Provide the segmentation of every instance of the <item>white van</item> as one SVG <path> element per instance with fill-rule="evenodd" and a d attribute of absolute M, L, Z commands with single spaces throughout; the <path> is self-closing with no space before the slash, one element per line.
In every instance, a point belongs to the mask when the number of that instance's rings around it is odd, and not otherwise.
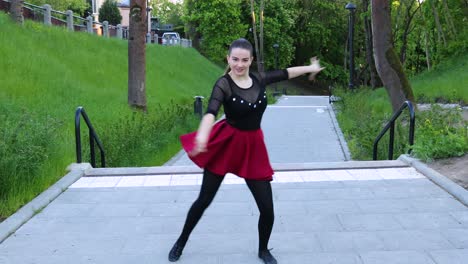
<path fill-rule="evenodd" d="M 162 45 L 179 45 L 180 43 L 180 37 L 179 33 L 175 32 L 164 32 L 162 36 Z"/>

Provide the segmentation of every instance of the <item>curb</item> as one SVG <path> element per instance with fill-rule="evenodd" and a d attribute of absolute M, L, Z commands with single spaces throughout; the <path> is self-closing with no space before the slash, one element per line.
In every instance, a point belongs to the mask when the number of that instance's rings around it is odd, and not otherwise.
<path fill-rule="evenodd" d="M 400 160 L 415 168 L 419 172 L 427 177 L 436 184 L 438 185 L 457 199 L 466 206 L 468 206 L 468 191 L 463 188 L 449 179 L 445 176 L 438 172 L 430 168 L 425 164 L 418 159 L 410 157 L 406 154 L 399 156 L 398 160 Z"/>
<path fill-rule="evenodd" d="M 32 217 L 43 209 L 69 187 L 73 183 L 84 175 L 86 170 L 90 169 L 91 165 L 87 163 L 78 164 L 74 163 L 68 167 L 69 173 L 67 174 L 54 184 L 31 201 L 22 207 L 15 213 L 0 223 L 0 243 L 1 243 L 20 228 L 24 224 L 32 218 Z"/>
<path fill-rule="evenodd" d="M 332 111 L 329 111 L 329 115 L 331 116 L 332 122 L 334 126 L 335 131 L 337 135 L 346 161 L 348 161 L 352 160 L 348 146 L 341 129 L 338 122 L 336 118 L 335 109 L 333 105 L 331 104 L 327 107 Z"/>

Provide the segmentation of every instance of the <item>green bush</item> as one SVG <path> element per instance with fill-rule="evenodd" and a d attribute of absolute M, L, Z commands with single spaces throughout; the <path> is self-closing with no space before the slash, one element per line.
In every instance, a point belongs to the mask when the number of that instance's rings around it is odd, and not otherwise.
<path fill-rule="evenodd" d="M 117 25 L 121 23 L 122 17 L 119 10 L 117 6 L 117 2 L 114 0 L 106 0 L 103 4 L 99 9 L 99 19 L 102 23 L 104 21 L 108 21 L 110 25 Z"/>
<path fill-rule="evenodd" d="M 20 109 L 11 104 L 0 104 L 0 146 L 0 215 L 4 215 L 5 209 L 8 205 L 5 201 L 7 197 L 13 196 L 18 193 L 28 190 L 33 190 L 39 186 L 43 180 L 41 177 L 41 167 L 45 163 L 54 155 L 58 134 L 58 130 L 63 127 L 63 123 L 49 116 L 41 116 L 26 109 Z M 30 192 L 22 203 L 27 202 L 30 198 L 36 196 Z"/>
<path fill-rule="evenodd" d="M 135 112 L 129 115 L 121 117 L 121 120 L 116 120 L 111 124 L 106 125 L 102 135 L 102 139 L 107 155 L 107 167 L 113 167 L 142 166 L 151 166 L 167 161 L 173 153 L 167 151 L 170 149 L 178 149 L 171 146 L 180 144 L 177 136 L 195 130 L 199 121 L 193 113 L 193 109 L 187 106 L 183 106 L 173 103 L 166 108 L 160 107 L 155 113 L 149 114 Z"/>
<path fill-rule="evenodd" d="M 415 156 L 423 160 L 428 161 L 435 159 L 457 156 L 461 156 L 468 152 L 468 129 L 467 131 L 468 122 L 462 120 L 460 108 L 444 109 L 437 105 L 433 105 L 429 111 L 424 112 L 420 112 L 419 124 L 415 134 L 417 139 L 414 146 L 414 152 Z"/>

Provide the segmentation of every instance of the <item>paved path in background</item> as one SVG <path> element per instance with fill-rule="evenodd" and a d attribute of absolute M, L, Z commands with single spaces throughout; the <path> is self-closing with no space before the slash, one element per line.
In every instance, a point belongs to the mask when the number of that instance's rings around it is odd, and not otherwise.
<path fill-rule="evenodd" d="M 335 115 L 328 102 L 328 96 L 281 96 L 275 105 L 269 105 L 262 120 L 262 128 L 271 163 L 296 163 L 325 162 L 344 161 L 349 159 L 349 153 L 341 131 L 336 121 Z M 185 166 L 193 164 L 186 154 L 182 151 L 166 164 L 170 166 Z"/>

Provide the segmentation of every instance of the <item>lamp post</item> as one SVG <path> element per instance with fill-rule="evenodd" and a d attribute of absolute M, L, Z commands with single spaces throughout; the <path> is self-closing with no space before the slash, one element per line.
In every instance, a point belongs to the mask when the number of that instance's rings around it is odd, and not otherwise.
<path fill-rule="evenodd" d="M 351 90 L 354 89 L 353 79 L 354 77 L 354 63 L 353 44 L 354 24 L 354 14 L 356 7 L 357 6 L 352 3 L 348 3 L 345 7 L 346 10 L 347 8 L 350 12 L 349 17 L 349 38 L 348 36 L 349 44 L 349 87 Z"/>
<path fill-rule="evenodd" d="M 273 47 L 275 51 L 275 69 L 277 70 L 279 66 L 277 65 L 279 64 L 278 61 L 278 52 L 279 44 L 275 43 L 273 46 Z M 275 94 L 277 91 L 277 83 L 275 83 Z"/>
<path fill-rule="evenodd" d="M 152 7 L 150 5 L 151 0 L 147 0 L 147 5 L 146 9 L 147 15 L 147 33 L 146 35 L 147 39 L 146 41 L 147 43 L 151 43 L 151 15 Z"/>

